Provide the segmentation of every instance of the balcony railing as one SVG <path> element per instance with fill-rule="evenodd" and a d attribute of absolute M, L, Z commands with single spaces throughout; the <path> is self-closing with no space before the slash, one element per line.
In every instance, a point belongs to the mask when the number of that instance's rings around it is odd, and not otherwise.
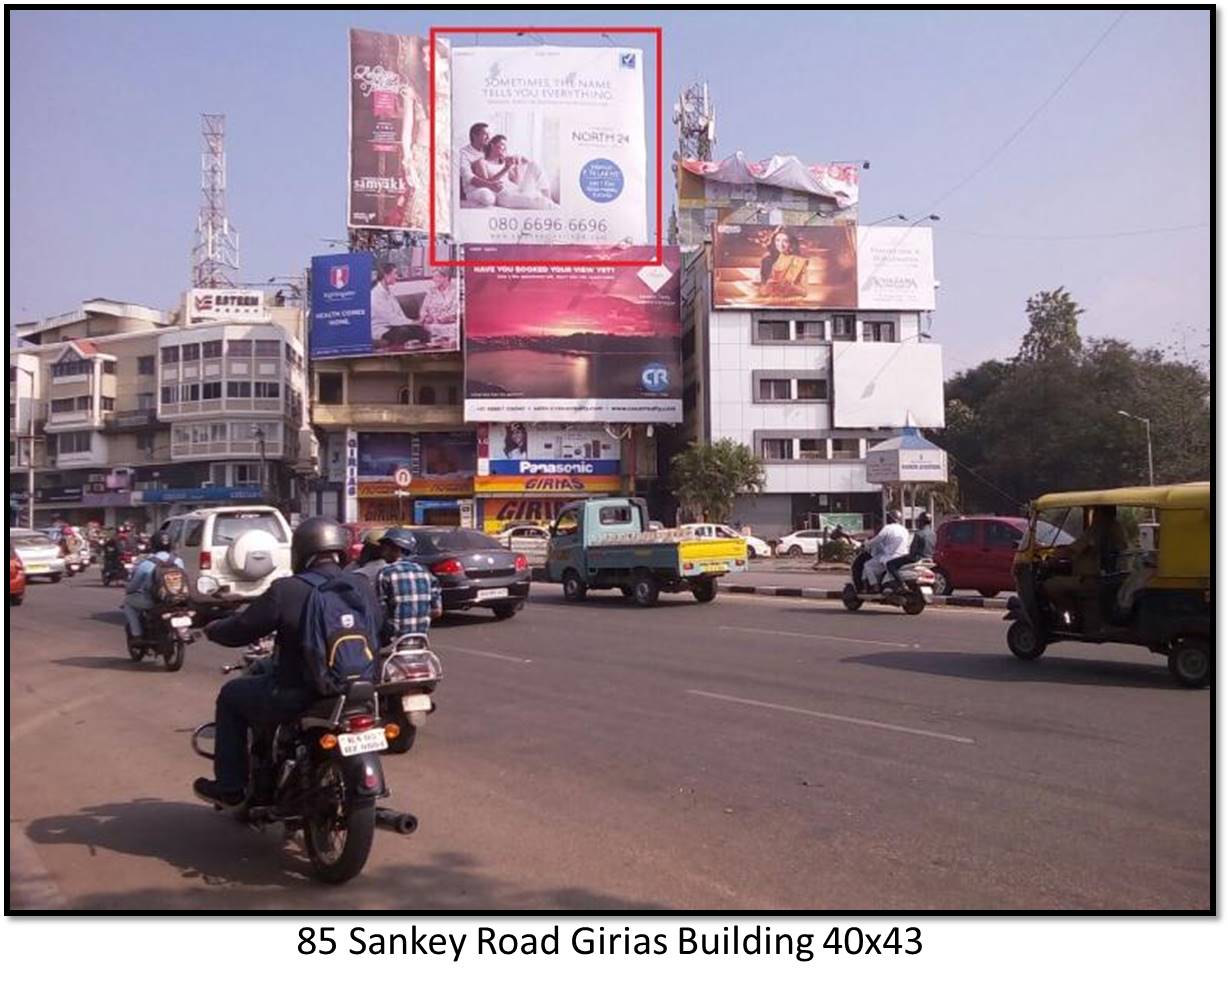
<path fill-rule="evenodd" d="M 156 409 L 140 409 L 138 410 L 122 410 L 109 414 L 105 420 L 104 429 L 108 432 L 116 432 L 128 430 L 147 428 L 158 423 Z"/>

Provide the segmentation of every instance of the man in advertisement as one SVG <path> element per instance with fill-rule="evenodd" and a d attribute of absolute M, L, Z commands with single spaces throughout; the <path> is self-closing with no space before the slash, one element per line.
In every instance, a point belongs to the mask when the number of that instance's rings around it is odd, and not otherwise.
<path fill-rule="evenodd" d="M 484 122 L 475 122 L 469 129 L 469 141 L 458 149 L 456 158 L 459 170 L 459 188 L 463 207 L 490 207 L 495 205 L 497 194 L 503 189 L 503 180 L 482 178 L 473 168 L 474 164 L 485 157 L 487 145 L 490 139 L 489 126 Z"/>

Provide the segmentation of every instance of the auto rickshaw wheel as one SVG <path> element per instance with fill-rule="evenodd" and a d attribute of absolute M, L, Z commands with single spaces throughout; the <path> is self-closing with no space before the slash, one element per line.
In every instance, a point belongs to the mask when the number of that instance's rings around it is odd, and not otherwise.
<path fill-rule="evenodd" d="M 1012 622 L 1007 631 L 1007 644 L 1013 655 L 1020 659 L 1030 661 L 1038 659 L 1043 653 L 1046 647 L 1046 642 L 1031 623 L 1021 620 L 1017 620 Z"/>
<path fill-rule="evenodd" d="M 1169 669 L 1174 678 L 1182 685 L 1189 688 L 1201 688 L 1209 685 L 1211 678 L 1211 655 L 1209 643 L 1198 639 L 1182 639 L 1177 642 L 1169 653 L 1168 662 Z"/>

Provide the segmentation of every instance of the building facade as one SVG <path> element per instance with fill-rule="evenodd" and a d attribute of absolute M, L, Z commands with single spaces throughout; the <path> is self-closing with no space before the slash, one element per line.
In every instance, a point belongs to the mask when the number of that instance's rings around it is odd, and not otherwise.
<path fill-rule="evenodd" d="M 151 529 L 171 514 L 204 504 L 270 501 L 290 508 L 296 503 L 299 474 L 312 468 L 313 443 L 307 423 L 301 310 L 288 307 L 272 307 L 260 323 L 198 322 L 184 327 L 176 314 L 108 300 L 90 300 L 75 312 L 15 328 L 21 344 L 10 353 L 10 431 L 35 438 L 10 446 L 10 518 L 27 522 L 26 500 L 31 476 L 28 451 L 34 450 L 35 523 L 42 526 L 58 518 L 77 523 L 96 520 L 108 526 L 124 522 Z"/>

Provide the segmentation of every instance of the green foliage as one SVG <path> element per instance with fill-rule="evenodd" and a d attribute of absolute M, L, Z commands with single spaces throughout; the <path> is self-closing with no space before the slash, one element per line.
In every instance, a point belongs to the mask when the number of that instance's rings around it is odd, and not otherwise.
<path fill-rule="evenodd" d="M 747 446 L 729 439 L 722 439 L 712 444 L 693 444 L 671 460 L 671 482 L 674 493 L 685 510 L 707 521 L 724 522 L 730 516 L 735 498 L 740 495 L 760 493 L 765 482 L 762 463 Z"/>
<path fill-rule="evenodd" d="M 1207 479 L 1210 475 L 1210 379 L 1202 364 L 1172 350 L 1142 349 L 1109 337 L 1080 342 L 1075 322 L 1081 310 L 1063 289 L 1035 294 L 1030 300 L 1030 324 L 1015 362 L 990 361 L 954 376 L 947 386 L 947 428 L 935 438 L 949 451 L 965 511 L 1019 512 L 1023 502 L 1047 491 L 1106 488 L 1147 483 L 1147 447 L 1143 423 L 1117 415 L 1120 408 L 1151 421 L 1156 481 L 1161 484 Z"/>

